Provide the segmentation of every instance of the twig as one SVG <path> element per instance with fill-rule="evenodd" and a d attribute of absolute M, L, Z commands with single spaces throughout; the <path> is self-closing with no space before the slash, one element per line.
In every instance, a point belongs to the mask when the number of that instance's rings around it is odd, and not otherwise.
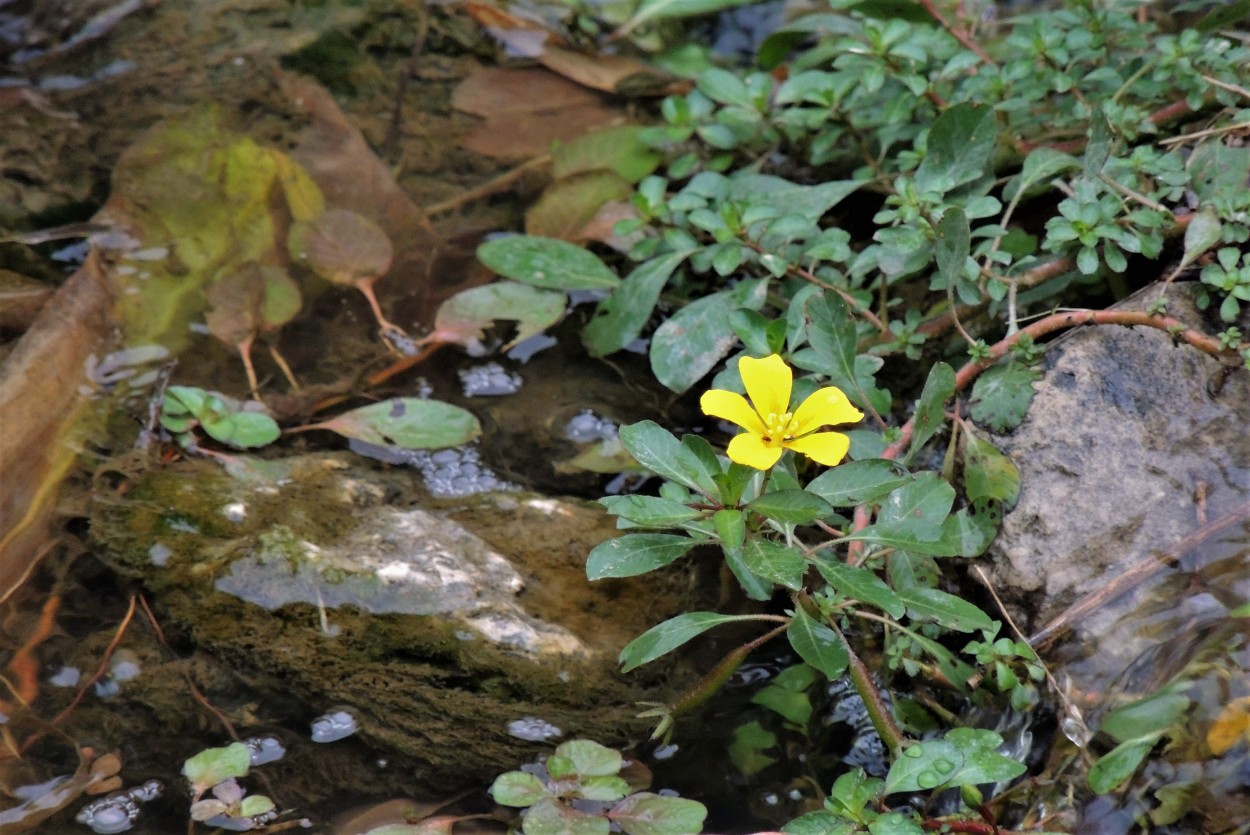
<path fill-rule="evenodd" d="M 997 68 L 997 64 L 979 44 L 972 40 L 962 28 L 953 26 L 937 8 L 932 0 L 920 0 L 921 4 L 925 9 L 935 20 L 964 46 L 975 54 L 986 64 L 992 68 Z"/>
<path fill-rule="evenodd" d="M 1106 604 L 1133 587 L 1149 579 L 1176 562 L 1189 551 L 1234 524 L 1250 517 L 1250 502 L 1246 502 L 1219 518 L 1194 530 L 1170 548 L 1138 562 L 1111 581 L 1078 601 L 1029 638 L 1029 643 L 1035 648 L 1048 644 L 1069 628 L 1073 623 Z"/>
<path fill-rule="evenodd" d="M 516 181 L 526 174 L 543 168 L 551 164 L 552 158 L 548 153 L 533 158 L 476 187 L 453 198 L 429 205 L 424 209 L 427 217 L 455 211 L 470 203 L 483 199 L 510 188 Z"/>

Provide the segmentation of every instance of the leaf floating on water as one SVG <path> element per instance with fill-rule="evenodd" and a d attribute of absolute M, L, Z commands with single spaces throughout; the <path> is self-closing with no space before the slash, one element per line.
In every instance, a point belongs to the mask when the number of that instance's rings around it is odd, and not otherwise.
<path fill-rule="evenodd" d="M 291 256 L 325 279 L 337 284 L 354 285 L 362 280 L 379 277 L 390 269 L 394 253 L 393 245 L 386 233 L 371 220 L 353 211 L 341 209 L 330 209 L 307 221 L 299 221 L 292 226 L 288 236 L 288 248 Z"/>
<path fill-rule="evenodd" d="M 468 411 L 443 402 L 413 398 L 394 398 L 349 411 L 327 421 L 303 427 L 303 431 L 314 429 L 325 429 L 349 438 L 373 444 L 396 446 L 412 449 L 434 449 L 462 445 L 477 438 L 481 431 L 479 421 Z"/>
<path fill-rule="evenodd" d="M 516 333 L 507 348 L 545 330 L 564 316 L 566 299 L 563 293 L 540 289 L 512 282 L 505 281 L 470 289 L 457 294 L 442 304 L 436 314 L 435 331 L 425 338 L 426 342 L 459 344 L 468 348 L 479 347 L 487 329 L 497 320 L 516 321 Z"/>

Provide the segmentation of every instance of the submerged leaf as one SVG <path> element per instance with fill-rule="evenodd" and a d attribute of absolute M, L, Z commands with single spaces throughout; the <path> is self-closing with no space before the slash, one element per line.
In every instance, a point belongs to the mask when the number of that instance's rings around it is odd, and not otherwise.
<path fill-rule="evenodd" d="M 385 274 L 391 267 L 394 251 L 390 238 L 377 224 L 360 214 L 346 209 L 330 209 L 306 221 L 299 221 L 293 224 L 288 235 L 288 249 L 293 259 L 303 264 L 323 278 L 336 284 L 351 285 L 365 279 L 375 278 Z"/>
<path fill-rule="evenodd" d="M 282 268 L 263 266 L 253 260 L 226 274 L 209 288 L 206 294 L 211 307 L 205 318 L 209 331 L 220 340 L 233 347 L 249 337 L 275 329 L 290 321 L 300 311 L 301 299 L 298 286 Z"/>

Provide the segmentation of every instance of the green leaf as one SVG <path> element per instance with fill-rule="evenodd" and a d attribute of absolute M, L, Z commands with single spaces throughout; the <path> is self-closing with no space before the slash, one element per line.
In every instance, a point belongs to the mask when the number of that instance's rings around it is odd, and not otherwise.
<path fill-rule="evenodd" d="M 777 738 L 773 732 L 764 728 L 758 721 L 752 720 L 733 728 L 732 739 L 727 749 L 731 761 L 744 777 L 750 777 L 777 762 L 777 758 L 769 755 L 767 751 L 775 749 Z"/>
<path fill-rule="evenodd" d="M 898 812 L 888 812 L 878 816 L 868 824 L 868 832 L 872 835 L 924 835 L 924 831 L 918 823 L 909 815 Z"/>
<path fill-rule="evenodd" d="M 980 178 L 988 168 L 995 148 L 997 129 L 993 108 L 969 103 L 960 103 L 950 107 L 937 117 L 930 130 L 925 156 L 915 174 L 917 187 L 923 191 L 937 191 L 944 194 Z"/>
<path fill-rule="evenodd" d="M 816 493 L 805 490 L 787 489 L 765 493 L 748 503 L 746 507 L 775 521 L 785 524 L 808 524 L 833 514 L 833 507 Z"/>
<path fill-rule="evenodd" d="M 1098 106 L 1096 110 L 1091 116 L 1089 130 L 1089 140 L 1086 146 L 1082 164 L 1084 177 L 1093 178 L 1102 172 L 1110 156 L 1113 134 L 1111 126 L 1102 107 Z"/>
<path fill-rule="evenodd" d="M 1131 778 L 1145 758 L 1154 747 L 1160 737 L 1156 735 L 1141 739 L 1131 739 L 1122 743 L 1103 756 L 1091 767 L 1086 780 L 1091 790 L 1098 794 L 1106 794 L 1118 789 Z"/>
<path fill-rule="evenodd" d="M 204 420 L 202 426 L 207 434 L 220 442 L 236 448 L 255 448 L 270 444 L 280 436 L 281 432 L 275 421 L 266 414 L 258 412 L 241 412 L 227 414 Z"/>
<path fill-rule="evenodd" d="M 953 370 L 947 363 L 940 361 L 932 365 L 913 417 L 914 428 L 908 455 L 908 459 L 914 459 L 915 455 L 945 422 L 945 403 L 953 395 L 955 387 L 955 378 Z"/>
<path fill-rule="evenodd" d="M 269 797 L 262 795 L 252 795 L 244 797 L 240 803 L 237 817 L 244 818 L 250 818 L 265 814 L 276 808 L 274 802 Z"/>
<path fill-rule="evenodd" d="M 906 615 L 906 608 L 902 599 L 883 581 L 874 572 L 861 567 L 851 566 L 833 559 L 819 559 L 816 564 L 821 574 L 836 591 L 848 597 L 876 606 L 897 619 Z"/>
<path fill-rule="evenodd" d="M 246 775 L 250 766 L 250 752 L 246 745 L 237 742 L 226 746 L 207 749 L 191 757 L 184 762 L 182 773 L 192 785 L 197 796 L 213 786 L 226 780 Z"/>
<path fill-rule="evenodd" d="M 462 445 L 480 436 L 480 425 L 475 417 L 465 410 L 447 403 L 417 398 L 393 398 L 343 413 L 327 421 L 305 427 L 305 429 L 325 429 L 347 437 L 373 444 L 390 445 L 411 449 L 433 449 Z"/>
<path fill-rule="evenodd" d="M 792 646 L 801 659 L 819 670 L 831 681 L 841 677 L 849 662 L 849 655 L 847 649 L 839 637 L 833 630 L 811 618 L 802 608 L 797 608 L 791 623 L 787 629 L 787 635 Z"/>
<path fill-rule="evenodd" d="M 1250 198 L 1245 185 L 1250 176 L 1250 146 L 1232 147 L 1219 142 L 1209 142 L 1198 145 L 1190 158 L 1188 166 L 1191 176 L 1191 185 L 1203 206 L 1211 206 L 1221 215 L 1227 216 L 1245 208 L 1250 204 Z"/>
<path fill-rule="evenodd" d="M 617 804 L 608 812 L 607 817 L 629 835 L 690 835 L 701 832 L 708 810 L 700 803 L 686 798 L 665 796 L 647 792 L 640 792 L 626 798 Z"/>
<path fill-rule="evenodd" d="M 796 590 L 802 588 L 802 579 L 807 567 L 806 561 L 796 548 L 791 547 L 755 536 L 748 541 L 743 549 L 743 559 L 746 566 L 753 574 L 780 585 Z"/>
<path fill-rule="evenodd" d="M 753 600 L 765 601 L 770 599 L 775 588 L 773 583 L 762 578 L 750 571 L 747 565 L 742 548 L 725 548 L 724 555 L 726 564 L 748 597 Z"/>
<path fill-rule="evenodd" d="M 1014 462 L 989 441 L 980 438 L 970 431 L 966 431 L 963 437 L 964 447 L 963 451 L 964 483 L 968 499 L 972 501 L 985 498 L 999 501 L 1008 509 L 1014 507 L 1019 497 L 1020 489 L 1020 473 Z"/>
<path fill-rule="evenodd" d="M 621 427 L 619 434 L 621 442 L 639 464 L 660 476 L 710 496 L 718 494 L 718 487 L 707 471 L 706 463 L 692 447 L 685 446 L 670 433 L 653 421 L 646 420 Z"/>
<path fill-rule="evenodd" d="M 622 768 L 623 760 L 620 752 L 588 739 L 576 739 L 560 744 L 555 750 L 555 755 L 568 758 L 572 763 L 577 774 L 583 776 L 598 776 L 617 775 Z"/>
<path fill-rule="evenodd" d="M 787 180 L 770 175 L 752 174 L 741 174 L 731 179 L 729 199 L 752 203 L 764 202 L 769 206 L 778 207 L 788 214 L 798 215 L 814 225 L 831 209 L 865 184 L 865 180 L 836 180 L 814 185 L 799 185 Z"/>
<path fill-rule="evenodd" d="M 968 218 L 964 211 L 956 207 L 951 207 L 946 209 L 936 226 L 936 237 L 934 247 L 934 253 L 939 275 L 943 286 L 959 293 L 961 299 L 966 303 L 975 303 L 978 299 L 979 291 L 975 284 L 966 289 L 965 269 L 970 252 L 970 230 Z"/>
<path fill-rule="evenodd" d="M 713 513 L 713 523 L 723 548 L 727 551 L 741 549 L 745 542 L 746 534 L 745 520 L 741 511 L 733 508 L 725 508 Z"/>
<path fill-rule="evenodd" d="M 633 17 L 614 33 L 614 37 L 620 37 L 632 31 L 640 25 L 651 20 L 678 18 L 708 14 L 752 2 L 752 0 L 641 0 Z"/>
<path fill-rule="evenodd" d="M 855 824 L 827 811 L 818 811 L 805 814 L 786 823 L 780 831 L 789 835 L 852 835 L 862 830 Z"/>
<path fill-rule="evenodd" d="M 941 526 L 949 514 L 956 495 L 953 487 L 934 472 L 921 472 L 914 476 L 913 480 L 892 492 L 882 504 L 877 520 L 877 530 L 908 535 L 922 541 L 936 540 L 941 535 Z"/>
<path fill-rule="evenodd" d="M 222 443 L 238 448 L 253 448 L 267 445 L 279 438 L 281 431 L 275 421 L 264 412 L 248 411 L 244 404 L 214 392 L 188 386 L 170 386 L 166 391 L 162 407 L 161 424 L 170 431 L 177 433 L 189 431 L 197 421 L 209 436 Z"/>
<path fill-rule="evenodd" d="M 907 747 L 892 766 L 886 780 L 885 793 L 929 791 L 939 788 L 953 788 L 1011 780 L 1027 771 L 1024 764 L 998 753 L 997 749 L 1002 743 L 1002 738 L 993 731 L 969 728 L 957 728 L 947 732 L 944 739 L 927 740 Z"/>
<path fill-rule="evenodd" d="M 826 471 L 809 483 L 805 489 L 821 497 L 834 507 L 848 507 L 867 503 L 886 495 L 909 482 L 913 478 L 897 462 L 884 459 L 865 459 L 865 460 L 846 462 Z"/>
<path fill-rule="evenodd" d="M 680 502 L 664 498 L 632 494 L 626 495 L 608 496 L 598 500 L 610 513 L 628 520 L 639 526 L 660 528 L 676 526 L 682 522 L 701 517 L 703 512 L 692 508 Z"/>
<path fill-rule="evenodd" d="M 1002 503 L 996 500 L 981 498 L 973 501 L 970 507 L 964 508 L 947 518 L 943 524 L 942 532 L 938 541 L 945 547 L 945 553 L 936 553 L 931 555 L 940 556 L 944 555 L 970 557 L 981 555 L 989 546 L 997 533 L 1002 522 L 1004 511 Z"/>
<path fill-rule="evenodd" d="M 596 256 L 583 248 L 554 238 L 515 235 L 499 238 L 482 244 L 477 251 L 477 258 L 495 273 L 518 282 L 536 287 L 561 290 L 613 289 L 621 283 L 619 277 Z"/>
<path fill-rule="evenodd" d="M 603 802 L 610 802 L 623 798 L 631 793 L 632 788 L 627 781 L 617 775 L 588 776 L 579 780 L 575 795 L 580 799 Z"/>
<path fill-rule="evenodd" d="M 609 168 L 628 183 L 635 184 L 654 171 L 661 161 L 661 156 L 641 138 L 647 129 L 641 125 L 622 125 L 590 131 L 567 141 L 554 143 L 552 154 L 552 179 L 558 180 L 580 174 Z"/>
<path fill-rule="evenodd" d="M 810 298 L 806 307 L 806 315 L 809 321 L 808 337 L 817 362 L 811 369 L 827 374 L 831 384 L 843 390 L 852 402 L 861 407 L 878 405 L 874 399 L 876 391 L 872 375 L 881 364 L 880 357 L 857 356 L 857 337 L 855 323 L 850 319 L 843 299 L 832 293 L 823 293 Z"/>
<path fill-rule="evenodd" d="M 1108 734 L 1119 742 L 1161 734 L 1175 727 L 1180 717 L 1191 706 L 1191 700 L 1181 693 L 1165 690 L 1118 708 L 1105 718 L 1099 730 Z"/>
<path fill-rule="evenodd" d="M 485 330 L 497 321 L 511 321 L 516 323 L 515 335 L 506 348 L 541 332 L 561 319 L 565 313 L 566 299 L 563 293 L 533 287 L 508 281 L 501 281 L 459 292 L 441 304 L 435 316 L 435 329 L 427 338 L 429 342 L 457 344 L 472 348 L 479 345 L 485 337 Z"/>
<path fill-rule="evenodd" d="M 994 731 L 965 727 L 950 729 L 944 738 L 959 750 L 963 758 L 962 767 L 947 780 L 951 787 L 971 786 L 1012 780 L 1028 770 L 1025 764 L 1002 754 L 997 750 L 1003 743 L 1002 737 Z"/>
<path fill-rule="evenodd" d="M 862 768 L 856 768 L 839 776 L 832 787 L 829 797 L 829 808 L 841 816 L 862 822 L 868 805 L 879 797 L 884 781 L 878 778 L 869 778 Z"/>
<path fill-rule="evenodd" d="M 976 380 L 971 394 L 970 413 L 973 419 L 997 433 L 1002 433 L 1017 427 L 1025 416 L 1034 393 L 1032 384 L 1041 378 L 1041 373 L 1015 362 L 990 368 Z"/>
<path fill-rule="evenodd" d="M 886 795 L 901 792 L 928 791 L 946 786 L 950 777 L 954 775 L 963 764 L 963 757 L 956 746 L 944 739 L 932 739 L 907 746 L 893 763 L 886 777 L 884 791 Z"/>
<path fill-rule="evenodd" d="M 673 392 L 682 393 L 708 374 L 730 351 L 737 340 L 730 322 L 730 313 L 740 305 L 732 291 L 721 291 L 696 300 L 682 308 L 658 327 L 653 335 L 650 348 L 650 358 L 652 370 L 658 380 Z"/>
<path fill-rule="evenodd" d="M 622 672 L 627 672 L 652 661 L 677 648 L 711 628 L 729 622 L 756 620 L 752 615 L 726 615 L 710 612 L 689 612 L 669 619 L 651 628 L 633 640 L 621 650 L 619 659 L 622 665 Z"/>
<path fill-rule="evenodd" d="M 602 542 L 592 549 L 587 559 L 586 572 L 590 580 L 627 577 L 648 573 L 671 563 L 683 556 L 699 542 L 687 536 L 667 534 L 628 534 Z"/>
<path fill-rule="evenodd" d="M 1184 240 L 1184 252 L 1181 260 L 1175 269 L 1173 275 L 1177 274 L 1191 264 L 1221 241 L 1223 228 L 1219 216 L 1210 208 L 1204 208 L 1193 215 L 1186 229 Z"/>
<path fill-rule="evenodd" d="M 914 619 L 937 622 L 943 627 L 963 632 L 970 632 L 993 627 L 994 621 L 981 609 L 957 596 L 935 589 L 918 587 L 899 592 L 899 597 L 906 606 Z"/>
<path fill-rule="evenodd" d="M 610 823 L 603 815 L 585 813 L 567 806 L 551 797 L 547 797 L 530 807 L 523 818 L 522 831 L 525 835 L 609 835 Z"/>
<path fill-rule="evenodd" d="M 664 255 L 644 262 L 634 269 L 611 294 L 599 302 L 594 315 L 583 331 L 583 340 L 592 356 L 601 357 L 623 349 L 637 338 L 650 317 L 661 292 L 674 271 L 694 250 L 685 250 Z"/>
<path fill-rule="evenodd" d="M 1051 180 L 1063 173 L 1081 168 L 1081 162 L 1071 155 L 1046 146 L 1040 146 L 1031 151 L 1024 161 L 1021 173 L 1010 180 L 1004 189 L 1006 199 L 1013 201 L 1023 197 L 1027 197 L 1045 190 L 1039 186 L 1048 187 Z"/>

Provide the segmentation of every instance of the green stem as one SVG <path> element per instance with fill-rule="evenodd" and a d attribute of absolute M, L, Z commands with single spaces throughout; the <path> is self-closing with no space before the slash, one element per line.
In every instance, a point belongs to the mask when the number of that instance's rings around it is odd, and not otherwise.
<path fill-rule="evenodd" d="M 898 726 L 870 673 L 833 619 L 829 618 L 826 622 L 838 637 L 849 657 L 848 675 L 853 687 L 862 700 L 875 730 L 890 752 L 892 757 L 897 757 L 908 741 Z"/>
<path fill-rule="evenodd" d="M 789 625 L 788 618 L 786 622 L 751 641 L 736 648 L 725 656 L 720 662 L 689 690 L 668 705 L 669 715 L 674 718 L 699 706 L 711 698 L 739 667 L 750 652 L 785 631 Z"/>

